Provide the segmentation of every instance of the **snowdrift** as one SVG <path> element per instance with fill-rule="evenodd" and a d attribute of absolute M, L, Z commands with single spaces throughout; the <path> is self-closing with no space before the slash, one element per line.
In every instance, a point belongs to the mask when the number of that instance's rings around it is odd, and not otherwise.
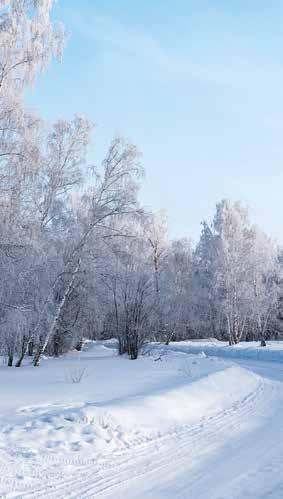
<path fill-rule="evenodd" d="M 172 343 L 167 347 L 174 351 L 181 351 L 193 354 L 198 354 L 203 352 L 207 355 L 231 359 L 236 358 L 243 359 L 258 360 L 262 361 L 283 363 L 283 341 L 273 342 L 267 342 L 267 347 L 260 347 L 258 342 L 244 342 L 237 345 L 230 346 L 225 342 L 214 340 L 211 341 L 201 340 L 199 341 L 188 341 Z"/>
<path fill-rule="evenodd" d="M 277 385 L 227 360 L 207 356 L 202 352 L 196 355 L 159 346 L 147 348 L 147 354 L 133 362 L 117 355 L 113 342 L 96 342 L 87 344 L 87 350 L 80 353 L 73 352 L 59 359 L 46 359 L 36 371 L 27 364 L 20 370 L 0 366 L 2 386 L 0 408 L 0 497 L 26 497 L 41 499 L 109 497 L 133 497 L 132 483 L 128 480 L 134 480 L 137 497 L 164 497 L 164 490 L 168 490 L 167 497 L 187 497 L 187 491 L 194 487 L 190 497 L 203 497 L 203 480 L 199 480 L 200 475 L 212 483 L 205 489 L 209 492 L 227 476 L 228 493 L 226 487 L 221 497 L 231 497 L 231 471 L 234 479 L 235 460 L 231 467 L 231 450 L 239 445 L 244 447 L 236 463 L 242 476 L 246 474 L 246 454 L 250 451 L 250 462 L 254 461 L 254 443 L 259 443 L 259 454 L 264 456 L 280 442 L 281 420 L 275 417 L 266 430 L 266 413 L 272 415 L 279 402 Z M 88 373 L 79 384 L 72 383 L 66 374 L 82 368 Z M 273 431 L 272 446 L 267 436 L 269 427 Z M 263 437 L 267 440 L 264 452 L 260 449 Z M 275 453 L 275 459 L 282 456 L 280 447 Z M 280 404 L 278 414 L 282 414 Z M 215 468 L 219 474 L 215 478 Z"/>
<path fill-rule="evenodd" d="M 145 395 L 122 398 L 114 402 L 102 404 L 91 403 L 71 405 L 58 404 L 25 408 L 21 409 L 21 415 L 26 414 L 25 422 L 5 427 L 2 433 L 1 446 L 24 457 L 32 457 L 39 453 L 53 453 L 60 454 L 73 451 L 82 451 L 86 456 L 103 455 L 158 439 L 164 436 L 212 416 L 237 404 L 243 403 L 257 392 L 261 386 L 261 378 L 246 370 L 236 366 L 216 365 L 201 356 L 197 364 L 210 364 L 205 368 L 211 372 L 201 378 L 198 370 L 197 379 L 193 380 L 188 377 L 156 391 L 149 392 Z M 196 361 L 191 359 L 192 367 Z"/>

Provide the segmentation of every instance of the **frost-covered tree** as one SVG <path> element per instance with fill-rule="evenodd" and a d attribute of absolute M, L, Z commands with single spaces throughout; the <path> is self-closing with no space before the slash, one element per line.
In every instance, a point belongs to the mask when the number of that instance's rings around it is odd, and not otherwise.
<path fill-rule="evenodd" d="M 64 30 L 60 24 L 56 26 L 51 21 L 50 16 L 53 0 L 1 0 L 0 5 L 0 168 L 1 192 L 7 203 L 12 206 L 15 199 L 21 195 L 33 178 L 37 167 L 38 151 L 38 130 L 39 120 L 24 108 L 23 97 L 24 89 L 35 82 L 36 75 L 47 67 L 53 56 L 61 56 L 65 38 Z"/>
<path fill-rule="evenodd" d="M 148 241 L 150 248 L 155 294 L 154 304 L 155 324 L 155 338 L 160 340 L 164 336 L 165 326 L 164 308 L 162 302 L 162 297 L 164 297 L 163 282 L 162 276 L 167 255 L 168 243 L 168 234 L 167 221 L 164 212 L 161 212 L 157 214 L 148 214 L 144 224 L 145 238 Z"/>
<path fill-rule="evenodd" d="M 167 345 L 173 339 L 186 339 L 190 333 L 192 318 L 192 307 L 193 303 L 192 298 L 192 251 L 190 242 L 185 239 L 170 242 L 167 251 L 167 257 L 164 264 L 164 270 L 162 276 L 162 287 L 161 300 L 164 322 L 163 338 Z"/>
<path fill-rule="evenodd" d="M 252 336 L 265 341 L 270 325 L 272 328 L 272 322 L 278 309 L 281 278 L 282 273 L 278 255 L 278 249 L 272 240 L 264 233 L 257 228 L 254 228 L 254 244 L 251 265 L 252 287 L 253 289 L 251 302 L 252 308 L 252 318 L 254 322 L 254 329 Z"/>
<path fill-rule="evenodd" d="M 84 338 L 113 337 L 118 339 L 120 354 L 127 353 L 133 360 L 147 340 L 169 341 L 193 337 L 212 336 L 235 343 L 245 338 L 264 339 L 273 333 L 277 316 L 281 282 L 281 267 L 277 246 L 261 231 L 250 223 L 248 212 L 240 203 L 224 200 L 217 204 L 212 225 L 204 221 L 199 242 L 193 250 L 186 238 L 170 242 L 165 214 L 146 211 L 140 206 L 138 198 L 142 170 L 139 149 L 119 136 L 113 139 L 100 166 L 89 165 L 89 149 L 94 129 L 89 120 L 79 115 L 68 121 L 61 119 L 52 124 L 45 123 L 26 108 L 24 102 L 24 90 L 35 83 L 37 74 L 45 69 L 53 57 L 61 57 L 66 37 L 63 28 L 51 21 L 52 0 L 0 0 L 0 351 L 6 356 L 9 366 L 21 366 L 26 356 L 33 357 L 33 364 L 37 367 L 43 354 L 59 355 L 73 348 L 82 349 Z"/>
<path fill-rule="evenodd" d="M 118 339 L 120 354 L 127 353 L 131 359 L 136 359 L 145 341 L 152 338 L 153 326 L 153 318 L 155 302 L 155 284 L 151 264 L 151 253 L 147 238 L 143 238 L 143 233 L 138 226 L 131 225 L 131 233 L 127 227 L 127 234 L 112 244 L 108 254 L 109 262 L 101 274 L 101 281 L 104 285 L 107 292 L 105 298 L 108 307 L 105 319 L 105 328 L 111 331 L 111 335 Z"/>
<path fill-rule="evenodd" d="M 81 207 L 84 213 L 77 213 L 77 219 L 76 230 L 71 230 L 72 237 L 67 244 L 64 259 L 65 263 L 61 271 L 65 277 L 59 281 L 64 283 L 56 294 L 56 307 L 50 324 L 45 334 L 37 344 L 34 360 L 34 366 L 38 365 L 42 354 L 45 350 L 50 340 L 57 329 L 58 323 L 68 300 L 75 286 L 81 272 L 83 261 L 94 236 L 98 239 L 107 235 L 111 235 L 113 219 L 122 217 L 138 210 L 137 197 L 138 182 L 141 172 L 139 160 L 140 155 L 136 148 L 119 137 L 112 141 L 106 156 L 102 163 L 101 172 L 94 172 L 93 185 L 83 197 Z"/>
<path fill-rule="evenodd" d="M 203 330 L 203 334 L 228 339 L 231 345 L 237 343 L 244 337 L 263 337 L 268 326 L 268 322 L 275 311 L 278 298 L 280 271 L 278 260 L 278 250 L 274 244 L 269 238 L 250 223 L 247 209 L 238 202 L 234 203 L 224 199 L 216 207 L 216 213 L 211 226 L 204 222 L 200 241 L 196 249 L 194 256 L 195 324 Z"/>
<path fill-rule="evenodd" d="M 91 140 L 92 124 L 86 119 L 82 117 L 76 116 L 73 121 L 60 120 L 53 125 L 52 129 L 48 134 L 46 138 L 46 144 L 41 159 L 41 163 L 37 187 L 39 188 L 35 193 L 35 203 L 38 208 L 42 228 L 46 226 L 57 217 L 61 215 L 66 203 L 66 197 L 69 192 L 81 183 L 85 173 L 86 163 L 86 153 Z"/>

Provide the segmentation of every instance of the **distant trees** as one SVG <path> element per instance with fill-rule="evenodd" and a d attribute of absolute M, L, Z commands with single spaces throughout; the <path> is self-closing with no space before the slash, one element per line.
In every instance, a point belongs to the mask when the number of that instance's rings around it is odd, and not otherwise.
<path fill-rule="evenodd" d="M 52 0 L 1 0 L 0 5 L 0 184 L 1 200 L 14 216 L 19 215 L 20 208 L 27 212 L 31 189 L 27 190 L 27 186 L 31 184 L 38 168 L 39 136 L 40 120 L 24 108 L 23 94 L 26 87 L 34 83 L 38 72 L 45 69 L 53 56 L 61 56 L 65 38 L 64 29 L 59 25 L 55 26 L 50 19 Z"/>
<path fill-rule="evenodd" d="M 272 332 L 276 320 L 278 316 L 279 308 L 279 298 L 281 293 L 282 283 L 282 270 L 279 259 L 278 249 L 272 240 L 258 229 L 254 229 L 254 245 L 252 259 L 252 268 L 251 272 L 253 292 L 251 299 L 251 304 L 253 309 L 252 318 L 252 324 L 253 336 L 262 340 L 267 340 L 268 331 Z"/>
<path fill-rule="evenodd" d="M 177 339 L 212 336 L 235 343 L 243 339 L 264 339 L 275 330 L 282 272 L 277 247 L 264 233 L 250 223 L 247 210 L 240 204 L 224 200 L 217 204 L 212 225 L 204 221 L 199 242 L 194 249 L 187 239 L 169 241 L 166 217 L 161 213 L 151 213 L 140 206 L 138 198 L 140 182 L 143 174 L 138 148 L 120 137 L 113 138 L 100 167 L 90 165 L 87 159 L 94 127 L 86 118 L 77 115 L 70 121 L 60 120 L 49 126 L 24 107 L 23 90 L 35 81 L 37 73 L 45 68 L 53 56 L 61 56 L 65 41 L 64 29 L 52 22 L 50 16 L 52 0 L 0 0 L 0 353 L 6 356 L 8 365 L 20 367 L 27 355 L 37 367 L 43 354 L 59 356 L 72 348 L 82 349 L 84 338 L 117 337 L 120 352 L 136 360 L 143 345 L 149 340 L 168 342 Z"/>
<path fill-rule="evenodd" d="M 200 242 L 195 251 L 195 279 L 197 315 L 205 331 L 211 329 L 212 335 L 221 338 L 227 338 L 231 344 L 237 343 L 243 338 L 264 338 L 270 322 L 276 313 L 280 289 L 281 273 L 278 255 L 278 250 L 272 241 L 257 228 L 250 224 L 247 210 L 238 202 L 234 203 L 224 200 L 216 206 L 216 213 L 211 227 L 204 222 Z"/>
<path fill-rule="evenodd" d="M 154 284 L 154 307 L 155 319 L 154 323 L 155 327 L 154 335 L 156 339 L 162 340 L 165 332 L 165 315 L 164 317 L 165 310 L 162 301 L 164 297 L 164 286 L 163 277 L 168 248 L 168 235 L 167 222 L 163 212 L 162 213 L 148 215 L 144 226 L 144 237 L 148 242 L 150 250 L 150 257 L 152 269 L 152 273 Z"/>
<path fill-rule="evenodd" d="M 38 118 L 24 108 L 23 94 L 26 87 L 34 82 L 37 72 L 45 69 L 53 55 L 60 56 L 65 37 L 63 29 L 59 26 L 55 27 L 50 20 L 50 11 L 52 3 L 48 0 L 35 1 L 17 0 L 2 0 L 0 4 L 0 216 L 0 261 L 1 269 L 0 286 L 1 344 L 12 365 L 15 354 L 19 355 L 18 366 L 25 353 L 27 340 L 30 336 L 30 329 L 34 328 L 40 298 L 45 292 L 46 277 L 49 272 L 46 268 L 46 256 L 43 250 L 44 241 L 40 234 L 38 221 L 35 212 L 34 195 L 40 172 L 40 151 L 42 124 Z"/>
<path fill-rule="evenodd" d="M 227 327 L 227 334 L 230 344 L 238 343 L 242 338 L 249 315 L 249 307 L 251 272 L 251 263 L 250 259 L 253 249 L 254 238 L 253 233 L 249 226 L 246 210 L 238 203 L 230 203 L 224 199 L 217 207 L 213 223 L 214 237 L 214 244 L 216 256 L 215 284 L 220 307 Z"/>
<path fill-rule="evenodd" d="M 115 218 L 120 218 L 136 212 L 138 208 L 136 196 L 137 181 L 141 173 L 139 161 L 139 154 L 135 147 L 125 142 L 119 137 L 112 141 L 106 157 L 103 162 L 101 171 L 93 176 L 93 183 L 89 190 L 84 194 L 80 208 L 84 208 L 84 213 L 77 212 L 76 217 L 77 224 L 75 227 L 75 218 L 72 218 L 71 240 L 67 232 L 65 241 L 67 245 L 64 250 L 62 266 L 60 270 L 60 280 L 55 279 L 56 285 L 53 290 L 56 294 L 55 311 L 48 330 L 38 340 L 33 365 L 38 366 L 41 355 L 45 350 L 51 338 L 56 332 L 64 310 L 81 274 L 84 263 L 84 259 L 88 257 L 88 249 L 90 244 L 99 239 L 112 238 L 112 223 Z M 72 167 L 81 161 L 80 148 L 70 149 L 68 145 L 68 152 L 64 154 L 63 165 L 71 160 Z M 58 157 L 59 171 L 60 175 L 63 169 Z M 79 125 L 77 134 L 81 135 L 82 125 Z M 76 133 L 71 141 L 72 144 L 76 143 Z M 60 281 L 60 289 L 56 286 Z M 61 144 L 59 151 L 63 149 Z M 75 159 L 71 159 L 75 153 Z"/>

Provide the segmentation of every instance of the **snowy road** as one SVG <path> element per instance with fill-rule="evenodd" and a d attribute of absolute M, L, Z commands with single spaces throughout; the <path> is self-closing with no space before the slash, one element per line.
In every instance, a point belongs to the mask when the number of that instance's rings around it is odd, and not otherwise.
<path fill-rule="evenodd" d="M 246 368 L 259 375 L 266 379 L 280 381 L 283 383 L 283 363 L 279 363 L 265 362 L 249 360 L 239 359 L 234 359 L 233 362 L 236 363 L 242 367 Z"/>
<path fill-rule="evenodd" d="M 283 429 L 282 425 L 283 407 L 283 365 L 239 360 L 240 365 L 262 376 L 263 381 L 259 390 L 241 404 L 235 406 L 229 411 L 220 412 L 217 416 L 204 421 L 192 428 L 188 428 L 161 444 L 159 448 L 145 448 L 139 457 L 135 457 L 122 467 L 126 475 L 121 477 L 117 468 L 116 485 L 112 485 L 116 478 L 111 477 L 110 481 L 105 480 L 102 486 L 101 497 L 139 499 L 175 498 L 186 499 L 261 499 L 283 499 Z"/>
<path fill-rule="evenodd" d="M 78 453 L 50 454 L 38 454 L 21 460 L 16 452 L 7 454 L 0 447 L 0 481 L 3 498 L 48 499 L 89 499 L 93 498 L 128 499 L 283 499 L 283 431 L 282 426 L 283 404 L 283 366 L 271 362 L 265 363 L 257 361 L 238 360 L 233 362 L 257 375 L 255 388 L 244 396 L 234 400 L 229 406 L 220 404 L 218 410 L 201 416 L 193 422 L 177 427 L 166 433 L 115 449 L 110 455 L 90 456 Z"/>

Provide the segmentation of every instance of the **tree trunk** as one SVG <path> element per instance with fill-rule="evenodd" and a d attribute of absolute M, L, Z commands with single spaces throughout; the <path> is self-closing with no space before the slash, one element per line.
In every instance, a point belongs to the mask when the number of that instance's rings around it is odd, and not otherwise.
<path fill-rule="evenodd" d="M 61 352 L 60 343 L 60 338 L 58 328 L 54 334 L 53 339 L 53 352 L 55 357 L 59 357 Z"/>
<path fill-rule="evenodd" d="M 40 362 L 41 357 L 44 351 L 44 344 L 40 343 L 39 343 L 36 348 L 34 355 L 33 364 L 34 367 L 38 367 Z"/>
<path fill-rule="evenodd" d="M 21 365 L 27 351 L 30 339 L 29 337 L 24 335 L 22 339 L 21 351 L 20 356 L 16 364 L 16 367 L 21 367 Z"/>
<path fill-rule="evenodd" d="M 40 362 L 41 357 L 45 350 L 47 346 L 49 341 L 52 336 L 55 329 L 63 308 L 68 297 L 72 289 L 76 276 L 79 271 L 80 265 L 80 258 L 77 264 L 73 272 L 72 272 L 70 280 L 62 298 L 59 304 L 54 318 L 45 339 L 43 344 L 39 344 L 36 350 L 33 363 L 34 367 L 38 367 Z"/>
<path fill-rule="evenodd" d="M 83 338 L 79 339 L 75 347 L 76 350 L 80 352 L 82 350 L 83 346 L 83 339 L 81 339 Z"/>
<path fill-rule="evenodd" d="M 131 360 L 136 360 L 138 357 L 138 339 L 136 335 L 134 337 L 130 338 L 129 347 L 129 353 L 128 351 Z"/>
<path fill-rule="evenodd" d="M 128 350 L 127 346 L 127 342 L 124 337 L 119 336 L 118 341 L 118 351 L 119 355 L 124 355 Z"/>
<path fill-rule="evenodd" d="M 165 345 L 168 346 L 173 337 L 174 333 L 174 330 L 171 331 L 171 332 L 166 335 L 166 338 Z"/>
<path fill-rule="evenodd" d="M 31 338 L 28 345 L 28 352 L 27 352 L 29 357 L 32 357 L 34 352 L 33 353 L 34 349 L 34 343 L 32 338 Z"/>

